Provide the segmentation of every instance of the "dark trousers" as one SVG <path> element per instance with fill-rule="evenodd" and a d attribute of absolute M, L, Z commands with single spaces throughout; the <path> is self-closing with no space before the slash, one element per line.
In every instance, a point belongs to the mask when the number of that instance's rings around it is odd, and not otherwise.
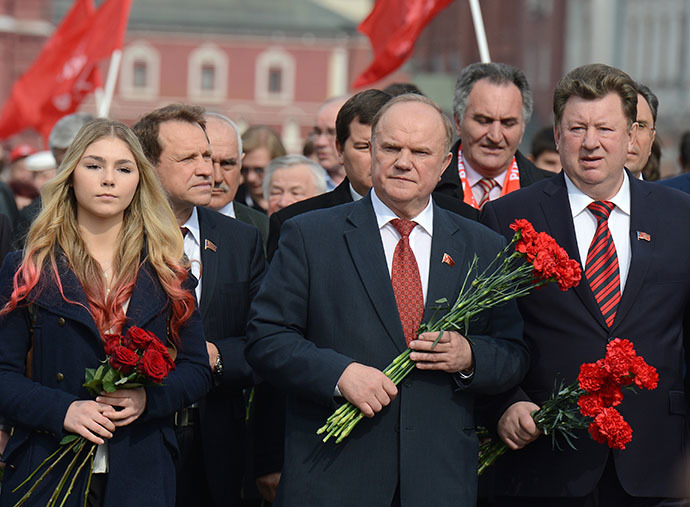
<path fill-rule="evenodd" d="M 179 451 L 179 458 L 175 461 L 177 486 L 176 491 L 176 507 L 186 507 L 213 506 L 214 502 L 212 501 L 208 486 L 204 463 L 198 420 L 189 426 L 175 428 Z"/>
<path fill-rule="evenodd" d="M 102 507 L 104 504 L 105 494 L 107 483 L 108 474 L 102 473 L 97 474 L 93 474 L 91 480 L 87 497 L 87 507 Z"/>
<path fill-rule="evenodd" d="M 632 497 L 623 488 L 617 476 L 613 459 L 609 456 L 603 475 L 593 492 L 584 497 L 570 498 L 566 497 L 552 498 L 526 497 L 499 497 L 492 506 L 498 507 L 690 507 L 690 499 L 676 499 L 641 497 Z"/>

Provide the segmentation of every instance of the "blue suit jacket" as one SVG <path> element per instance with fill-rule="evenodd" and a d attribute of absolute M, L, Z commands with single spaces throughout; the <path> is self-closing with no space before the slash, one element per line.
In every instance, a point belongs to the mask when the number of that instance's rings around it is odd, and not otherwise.
<path fill-rule="evenodd" d="M 254 379 L 253 373 L 244 356 L 246 341 L 246 328 L 250 303 L 258 290 L 265 271 L 265 258 L 263 244 L 258 230 L 254 227 L 206 208 L 197 207 L 199 219 L 201 239 L 202 285 L 200 308 L 205 338 L 218 347 L 224 363 L 224 371 L 217 386 L 210 391 L 200 404 L 201 434 L 205 467 L 209 489 L 216 505 L 230 506 L 239 505 L 242 480 L 245 463 L 245 411 L 243 388 L 251 385 Z M 204 245 L 207 240 L 211 242 L 209 246 Z"/>
<path fill-rule="evenodd" d="M 664 180 L 656 182 L 662 185 L 680 190 L 686 193 L 690 193 L 690 173 L 685 173 L 678 176 Z"/>
<path fill-rule="evenodd" d="M 88 304 L 80 283 L 64 260 L 58 266 L 65 298 L 77 303 L 68 303 L 60 294 L 57 285 L 51 280 L 35 296 L 36 321 L 33 327 L 33 364 L 31 380 L 26 375 L 26 360 L 31 341 L 31 321 L 27 307 L 18 308 L 0 320 L 0 413 L 16 425 L 3 456 L 7 464 L 0 501 L 2 507 L 13 505 L 27 489 L 13 495 L 11 491 L 57 448 L 63 433 L 63 422 L 67 409 L 73 401 L 93 398 L 83 386 L 85 367 L 96 367 L 106 356 L 94 321 L 87 310 Z M 211 376 L 199 315 L 197 311 L 181 328 L 176 368 L 164 381 L 164 385 L 147 388 L 147 408 L 138 420 L 115 431 L 109 444 L 109 476 L 104 506 L 174 506 L 175 478 L 173 455 L 177 447 L 171 417 L 175 411 L 201 398 L 211 386 Z M 139 272 L 128 307 L 126 328 L 135 325 L 151 331 L 165 343 L 167 336 L 167 297 L 154 271 L 145 263 Z M 21 251 L 8 255 L 0 272 L 0 305 L 4 306 L 12 290 L 12 278 L 21 260 Z M 32 495 L 30 505 L 45 505 L 67 463 L 61 463 Z M 81 475 L 67 505 L 72 506 L 83 505 L 86 473 Z"/>
<path fill-rule="evenodd" d="M 482 315 L 472 324 L 470 334 L 476 365 L 474 379 L 465 385 L 456 375 L 435 371 L 414 371 L 399 387 L 398 397 L 371 420 L 363 420 L 342 444 L 325 443 L 315 433 L 335 407 L 334 389 L 344 369 L 354 360 L 383 370 L 406 346 L 370 196 L 357 202 L 308 213 L 284 222 L 280 242 L 261 289 L 252 306 L 247 357 L 261 376 L 288 391 L 285 460 L 276 505 L 301 506 L 389 506 L 399 483 L 402 505 L 475 506 L 477 452 L 473 408 L 475 394 L 502 392 L 520 381 L 528 360 L 521 336 L 521 320 L 514 302 Z M 480 225 L 434 206 L 434 223 L 428 293 L 424 319 L 429 320 L 438 299 L 455 300 L 474 253 L 478 254 L 484 267 L 504 244 L 501 238 Z M 445 252 L 455 260 L 454 266 L 441 262 Z"/>
<path fill-rule="evenodd" d="M 527 399 L 539 404 L 549 396 L 556 379 L 565 379 L 566 383 L 575 382 L 581 364 L 604 357 L 607 341 L 616 337 L 630 339 L 639 355 L 658 370 L 660 379 L 657 390 L 628 393 L 618 409 L 633 429 L 633 440 L 624 451 L 613 451 L 617 475 L 626 491 L 635 496 L 667 497 L 682 496 L 681 485 L 687 486 L 688 449 L 687 400 L 683 384 L 683 346 L 687 339 L 683 328 L 684 320 L 690 316 L 690 197 L 655 184 L 629 177 L 631 197 L 630 240 L 632 258 L 627 280 L 612 328 L 608 329 L 585 277 L 576 289 L 563 292 L 550 285 L 518 301 L 525 324 L 525 339 L 530 348 L 532 362 L 529 372 L 520 386 L 497 403 L 495 421 L 511 403 Z M 550 439 L 542 437 L 521 450 L 502 457 L 495 466 L 496 480 L 493 491 L 498 495 L 535 496 L 583 496 L 592 491 L 601 476 L 610 451 L 607 446 L 594 442 L 584 429 L 576 443 L 578 450 L 552 450 Z M 571 257 L 580 261 L 564 176 L 560 174 L 484 205 L 481 221 L 508 237 L 513 235 L 509 226 L 516 217 L 529 219 L 537 230 L 551 234 Z M 649 233 L 651 240 L 638 239 L 637 231 Z"/>

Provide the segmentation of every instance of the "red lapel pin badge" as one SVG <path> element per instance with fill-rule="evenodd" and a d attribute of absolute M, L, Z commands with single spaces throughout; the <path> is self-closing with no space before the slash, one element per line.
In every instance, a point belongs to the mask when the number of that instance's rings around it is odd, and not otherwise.
<path fill-rule="evenodd" d="M 217 248 L 215 244 L 211 241 L 207 239 L 205 239 L 204 242 L 204 249 L 207 250 L 207 249 L 212 251 L 215 252 L 217 251 Z"/>
<path fill-rule="evenodd" d="M 649 242 L 651 241 L 651 235 L 648 233 L 641 231 L 637 231 L 637 240 L 643 240 Z"/>
<path fill-rule="evenodd" d="M 449 265 L 451 267 L 453 267 L 455 263 L 451 256 L 449 254 L 445 253 L 444 254 L 442 259 L 442 263 Z"/>

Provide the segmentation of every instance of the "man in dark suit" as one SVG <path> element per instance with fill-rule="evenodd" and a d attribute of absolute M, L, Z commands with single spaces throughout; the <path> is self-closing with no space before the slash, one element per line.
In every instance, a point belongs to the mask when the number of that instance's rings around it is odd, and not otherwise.
<path fill-rule="evenodd" d="M 672 178 L 659 181 L 657 182 L 660 184 L 667 187 L 676 189 L 686 193 L 690 193 L 690 173 L 684 173 L 680 175 Z"/>
<path fill-rule="evenodd" d="M 368 192 L 372 185 L 370 168 L 371 162 L 370 146 L 371 124 L 373 117 L 383 105 L 391 99 L 392 95 L 376 89 L 371 89 L 353 95 L 339 110 L 336 121 L 336 151 L 346 172 L 346 178 L 332 191 L 299 202 L 273 213 L 270 218 L 267 251 L 268 261 L 272 259 L 278 244 L 282 225 L 288 219 L 308 211 L 327 208 L 361 199 Z M 478 212 L 467 205 L 441 194 L 433 196 L 438 206 L 471 219 L 478 219 Z"/>
<path fill-rule="evenodd" d="M 486 266 L 504 243 L 487 228 L 436 206 L 429 197 L 449 159 L 453 127 L 437 105 L 425 97 L 409 94 L 390 100 L 377 114 L 372 123 L 372 190 L 357 202 L 301 215 L 286 222 L 278 249 L 260 291 L 252 306 L 246 355 L 261 377 L 288 390 L 285 462 L 275 505 L 297 506 L 469 506 L 475 504 L 477 452 L 473 407 L 476 394 L 500 392 L 519 382 L 529 360 L 521 336 L 521 321 L 515 305 L 509 304 L 481 315 L 469 339 L 446 330 L 435 349 L 431 346 L 439 333 L 415 334 L 420 321 L 433 315 L 438 298 L 455 299 L 472 257 L 477 254 Z M 316 431 L 342 399 L 350 401 L 372 420 L 362 421 L 343 444 L 323 443 Z M 417 367 L 400 385 L 400 391 L 381 370 L 408 345 Z"/>
<path fill-rule="evenodd" d="M 265 268 L 265 261 L 259 231 L 255 228 L 206 208 L 211 199 L 213 171 L 209 141 L 204 130 L 205 125 L 203 108 L 175 104 L 158 109 L 142 117 L 133 127 L 142 144 L 145 153 L 154 166 L 185 237 L 185 253 L 190 260 L 192 272 L 199 281 L 196 292 L 202 318 L 209 357 L 216 385 L 200 403 L 177 413 L 175 419 L 179 448 L 177 467 L 177 506 L 239 506 L 244 463 L 244 402 L 242 389 L 253 382 L 253 373 L 244 358 L 245 330 L 249 306 L 259 287 Z"/>
<path fill-rule="evenodd" d="M 517 150 L 532 112 L 533 104 L 530 86 L 523 72 L 517 68 L 501 63 L 475 63 L 463 68 L 456 83 L 453 104 L 455 128 L 459 139 L 452 148 L 453 157 L 436 190 L 480 209 L 484 203 L 546 178 L 551 177 L 553 173 L 539 169 Z"/>
<path fill-rule="evenodd" d="M 516 218 L 528 218 L 537 230 L 549 233 L 584 269 L 580 286 L 566 293 L 549 286 L 518 301 L 525 323 L 525 336 L 534 360 L 522 385 L 493 402 L 498 434 L 513 451 L 496 462 L 494 491 L 501 506 L 665 506 L 688 505 L 682 498 L 688 483 L 687 424 L 687 399 L 683 384 L 683 347 L 688 345 L 683 324 L 690 315 L 690 235 L 688 231 L 690 197 L 635 178 L 623 166 L 637 134 L 637 94 L 634 82 L 623 71 L 596 63 L 573 70 L 558 83 L 554 95 L 555 135 L 564 171 L 558 175 L 484 206 L 481 220 L 507 237 L 511 235 L 510 224 Z M 633 429 L 632 441 L 620 452 L 593 441 L 584 430 L 578 433 L 577 451 L 553 449 L 549 438 L 541 437 L 530 415 L 549 395 L 553 387 L 561 378 L 568 384 L 577 378 L 581 363 L 593 362 L 605 355 L 607 342 L 617 337 L 631 339 L 638 354 L 659 371 L 658 389 L 627 395 L 618 409 Z M 604 283 L 597 282 L 596 251 L 604 245 L 609 254 L 601 258 Z"/>
<path fill-rule="evenodd" d="M 227 117 L 218 113 L 208 112 L 205 114 L 206 124 L 206 130 L 212 150 L 213 171 L 213 188 L 211 202 L 209 207 L 227 216 L 232 217 L 256 227 L 260 232 L 265 245 L 268 234 L 268 218 L 265 213 L 260 212 L 238 202 L 233 202 L 241 181 L 241 169 L 244 156 L 242 149 L 242 139 L 237 125 Z"/>

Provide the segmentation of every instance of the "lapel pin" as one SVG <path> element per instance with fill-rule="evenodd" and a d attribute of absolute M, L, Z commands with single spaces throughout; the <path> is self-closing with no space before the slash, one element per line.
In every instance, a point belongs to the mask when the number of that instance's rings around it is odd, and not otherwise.
<path fill-rule="evenodd" d="M 442 259 L 442 263 L 449 265 L 451 267 L 453 267 L 455 263 L 451 256 L 449 254 L 445 253 L 444 254 Z"/>
<path fill-rule="evenodd" d="M 207 239 L 205 239 L 204 242 L 204 249 L 207 250 L 207 249 L 212 251 L 215 252 L 217 251 L 217 248 L 215 244 L 211 241 Z"/>
<path fill-rule="evenodd" d="M 637 240 L 643 240 L 649 242 L 651 241 L 651 235 L 648 233 L 641 231 L 637 231 Z"/>

